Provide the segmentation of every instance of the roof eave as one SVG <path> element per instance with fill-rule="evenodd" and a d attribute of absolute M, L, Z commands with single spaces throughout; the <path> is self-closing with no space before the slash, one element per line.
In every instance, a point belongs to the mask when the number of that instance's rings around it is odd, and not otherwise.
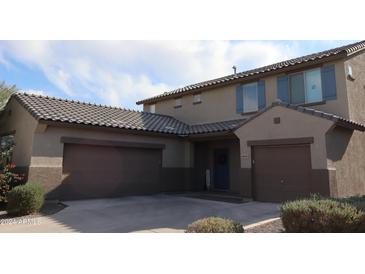
<path fill-rule="evenodd" d="M 335 123 L 335 125 L 339 126 L 353 130 L 357 130 L 363 132 L 365 131 L 365 126 L 358 124 L 344 121 L 340 120 L 337 120 Z"/>
<path fill-rule="evenodd" d="M 39 123 L 44 124 L 49 126 L 60 127 L 70 128 L 89 129 L 94 130 L 111 131 L 119 133 L 124 133 L 141 135 L 158 136 L 164 137 L 181 138 L 178 133 L 170 132 L 162 132 L 149 130 L 139 129 L 128 128 L 114 127 L 98 125 L 86 124 L 74 122 L 60 121 L 49 120 L 43 119 L 39 119 Z"/>
<path fill-rule="evenodd" d="M 10 100 L 15 100 L 36 120 L 39 121 L 40 119 L 39 115 L 33 110 L 28 107 L 19 97 L 17 93 L 14 93 L 10 98 L 8 101 L 9 104 Z"/>
<path fill-rule="evenodd" d="M 214 132 L 202 133 L 198 133 L 190 134 L 186 137 L 190 140 L 194 141 L 207 139 L 218 138 L 237 138 L 233 131 L 231 130 L 223 130 L 225 131 Z"/>
<path fill-rule="evenodd" d="M 333 122 L 335 126 L 339 126 L 353 130 L 358 130 L 364 133 L 365 129 L 365 125 L 360 124 L 356 122 L 345 120 L 344 119 L 339 117 L 335 118 L 334 117 L 328 118 L 322 115 L 317 115 L 313 113 L 313 110 L 306 109 L 304 106 L 302 110 L 298 110 L 296 106 L 281 102 L 275 102 L 273 103 L 249 118 L 245 121 L 241 123 L 242 124 L 233 131 L 235 131 L 254 120 L 259 116 L 266 112 L 274 107 L 282 107 L 288 109 L 294 110 L 304 114 L 311 115 L 314 117 L 323 118 L 321 119 L 326 119 Z"/>

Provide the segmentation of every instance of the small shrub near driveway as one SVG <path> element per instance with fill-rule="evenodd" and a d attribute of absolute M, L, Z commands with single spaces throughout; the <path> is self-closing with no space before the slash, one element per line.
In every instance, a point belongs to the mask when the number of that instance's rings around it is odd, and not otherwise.
<path fill-rule="evenodd" d="M 365 212 L 359 209 L 363 203 L 354 198 L 338 199 L 327 199 L 314 198 L 310 199 L 306 199 L 289 202 L 284 203 L 281 208 L 281 214 L 282 222 L 286 232 L 302 232 L 306 233 L 315 232 L 321 233 L 358 232 L 365 232 Z M 358 208 L 355 204 L 360 206 Z"/>
<path fill-rule="evenodd" d="M 217 217 L 209 217 L 207 218 L 201 219 L 196 221 L 189 225 L 186 231 L 188 233 L 243 233 L 244 231 L 243 227 L 240 223 L 227 219 L 225 219 Z"/>
<path fill-rule="evenodd" d="M 365 196 L 352 196 L 354 197 L 341 198 L 333 199 L 339 202 L 348 204 L 353 206 L 360 210 L 365 212 Z"/>
<path fill-rule="evenodd" d="M 0 206 L 2 205 L 6 205 L 7 201 L 7 195 L 10 190 L 16 186 L 21 184 L 24 176 L 14 173 L 15 165 L 11 164 L 8 164 L 0 170 Z"/>
<path fill-rule="evenodd" d="M 7 206 L 7 211 L 9 215 L 21 216 L 26 215 L 33 213 L 38 212 L 42 206 L 44 202 L 44 190 L 42 185 L 37 183 L 28 183 L 24 185 L 17 186 L 10 191 L 7 196 L 8 203 Z"/>

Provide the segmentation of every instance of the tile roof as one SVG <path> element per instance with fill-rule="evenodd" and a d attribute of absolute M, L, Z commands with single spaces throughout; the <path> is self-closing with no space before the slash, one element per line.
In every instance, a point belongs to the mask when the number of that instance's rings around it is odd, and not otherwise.
<path fill-rule="evenodd" d="M 244 119 L 239 119 L 226 121 L 210 123 L 197 124 L 193 125 L 189 125 L 187 129 L 188 134 L 198 134 L 216 132 L 228 131 L 236 129 L 245 121 L 248 119 L 246 118 Z"/>
<path fill-rule="evenodd" d="M 308 114 L 326 119 L 334 122 L 339 125 L 350 128 L 350 129 L 354 129 L 362 131 L 365 131 L 365 125 L 339 116 L 334 114 L 332 114 L 322 111 L 317 110 L 307 107 L 292 105 L 291 105 L 287 103 L 279 102 L 275 102 L 274 101 L 273 106 L 277 105 L 281 106 L 301 112 Z"/>
<path fill-rule="evenodd" d="M 233 131 L 275 106 L 280 106 L 333 121 L 337 125 L 361 131 L 365 131 L 365 125 L 344 118 L 336 115 L 301 106 L 296 106 L 281 102 L 275 102 L 268 107 L 249 118 L 238 119 L 218 122 L 189 125 L 178 120 L 170 116 L 130 110 L 114 107 L 85 103 L 77 101 L 60 99 L 52 97 L 43 96 L 20 93 L 16 93 L 12 97 L 16 99 L 34 118 L 38 120 L 94 126 L 152 132 L 168 134 L 180 136 L 186 136 L 198 134 Z"/>
<path fill-rule="evenodd" d="M 234 129 L 241 122 L 245 119 L 193 125 L 189 125 L 178 120 L 170 116 L 136 111 L 121 108 L 78 102 L 80 101 L 67 100 L 44 96 L 21 93 L 17 93 L 12 96 L 37 120 L 71 123 L 75 124 L 115 128 L 143 131 L 179 135 L 199 134 L 226 131 Z"/>
<path fill-rule="evenodd" d="M 313 109 L 312 108 L 295 105 L 288 104 L 283 102 L 277 101 L 278 102 L 274 102 L 269 106 L 262 110 L 256 114 L 241 122 L 240 126 L 244 125 L 245 124 L 259 116 L 268 110 L 276 106 L 279 106 L 298 111 L 307 114 L 315 116 L 329 120 L 334 122 L 336 125 L 352 129 L 361 131 L 365 131 L 365 125 L 339 116 L 334 114 L 331 114 L 326 112 Z"/>
<path fill-rule="evenodd" d="M 358 52 L 365 49 L 365 40 L 363 41 L 328 50 L 304 56 L 262 67 L 246 71 L 199 83 L 187 86 L 180 88 L 152 97 L 137 102 L 136 104 L 151 103 L 163 100 L 168 97 L 180 96 L 190 92 L 204 88 L 221 84 L 229 84 L 235 81 L 246 78 L 252 76 L 259 75 L 270 72 L 279 70 L 298 65 L 305 63 L 309 63 L 319 61 L 325 61 L 332 57 L 339 56 L 349 56 Z"/>

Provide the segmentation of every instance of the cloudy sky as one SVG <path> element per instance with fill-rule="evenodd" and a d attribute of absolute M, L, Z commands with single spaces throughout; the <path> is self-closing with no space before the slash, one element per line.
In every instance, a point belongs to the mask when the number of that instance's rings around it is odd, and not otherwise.
<path fill-rule="evenodd" d="M 4 80 L 8 84 L 14 84 L 20 89 L 27 92 L 123 107 L 134 109 L 141 109 L 134 103 L 141 99 L 148 97 L 186 85 L 230 74 L 234 64 L 241 71 L 299 56 L 347 44 L 355 41 L 0 41 L 0 81 Z"/>

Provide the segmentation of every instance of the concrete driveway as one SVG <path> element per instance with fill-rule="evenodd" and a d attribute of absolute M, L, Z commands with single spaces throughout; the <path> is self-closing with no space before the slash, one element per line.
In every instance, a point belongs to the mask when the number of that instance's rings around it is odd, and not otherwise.
<path fill-rule="evenodd" d="M 37 217 L 31 220 L 24 217 L 22 222 L 2 222 L 5 220 L 0 220 L 0 232 L 184 232 L 188 224 L 197 219 L 210 216 L 216 216 L 228 218 L 238 221 L 244 225 L 248 225 L 254 223 L 279 216 L 279 205 L 271 203 L 250 202 L 241 204 L 237 204 L 222 202 L 197 199 L 171 195 L 155 195 L 153 196 L 139 196 L 114 199 L 101 199 L 63 202 L 69 207 L 53 215 L 48 216 Z"/>

